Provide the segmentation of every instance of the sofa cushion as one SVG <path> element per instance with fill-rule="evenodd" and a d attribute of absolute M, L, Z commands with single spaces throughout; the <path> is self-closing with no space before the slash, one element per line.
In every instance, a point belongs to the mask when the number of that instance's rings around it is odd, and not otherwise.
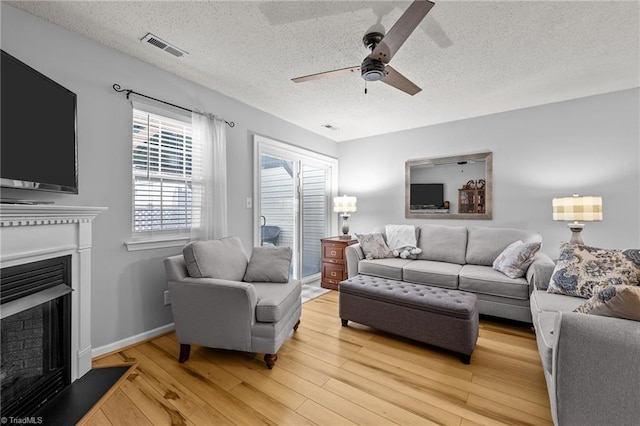
<path fill-rule="evenodd" d="M 254 247 L 243 279 L 246 282 L 264 282 L 285 283 L 289 281 L 289 277 L 292 257 L 292 249 L 289 247 Z"/>
<path fill-rule="evenodd" d="M 477 227 L 470 227 L 468 231 L 468 241 L 466 249 L 466 263 L 469 264 L 491 266 L 500 253 L 508 246 L 519 239 L 525 243 L 542 242 L 541 236 L 533 231 L 519 229 L 503 228 Z"/>
<path fill-rule="evenodd" d="M 301 305 L 301 283 L 297 280 L 291 280 L 286 283 L 252 283 L 255 290 L 257 302 L 255 313 L 257 322 L 277 322 L 286 317 L 287 314 Z"/>
<path fill-rule="evenodd" d="M 593 296 L 595 288 L 599 286 L 616 285 L 638 285 L 638 273 L 640 266 L 636 265 L 634 259 L 627 254 L 634 251 L 612 250 L 566 243 L 561 246 L 559 259 L 554 269 L 547 291 L 551 293 L 581 297 L 587 299 Z"/>
<path fill-rule="evenodd" d="M 541 243 L 537 242 L 525 244 L 520 239 L 507 247 L 500 253 L 493 263 L 492 268 L 503 273 L 510 278 L 517 278 L 522 277 L 526 274 L 527 270 L 533 261 L 535 254 L 541 247 Z"/>
<path fill-rule="evenodd" d="M 458 289 L 458 275 L 463 266 L 445 262 L 438 262 L 423 260 L 417 260 L 407 264 L 403 269 L 403 281 L 448 288 Z"/>
<path fill-rule="evenodd" d="M 619 285 L 617 286 L 612 285 L 600 288 L 595 290 L 594 296 L 574 310 L 575 312 L 633 320 L 640 321 L 640 287 L 635 286 Z"/>
<path fill-rule="evenodd" d="M 486 294 L 500 296 L 507 298 L 525 300 L 529 298 L 529 285 L 525 278 L 520 278 L 512 279 L 488 266 L 468 265 L 463 265 L 459 275 L 459 289 L 475 293 Z"/>
<path fill-rule="evenodd" d="M 558 312 L 543 312 L 535 319 L 533 324 L 536 330 L 536 341 L 539 353 L 542 361 L 543 367 L 548 374 L 552 374 L 552 368 L 553 348 L 555 345 L 557 339 L 554 330 L 556 321 L 558 316 Z"/>
<path fill-rule="evenodd" d="M 194 278 L 212 278 L 236 281 L 242 281 L 248 264 L 248 258 L 245 252 L 239 237 L 229 237 L 218 240 L 196 241 L 187 244 L 183 249 L 183 256 L 190 276 Z"/>
<path fill-rule="evenodd" d="M 397 258 L 390 258 L 386 259 L 363 260 L 358 263 L 358 274 L 376 276 L 396 280 L 403 280 L 403 267 L 412 261 L 412 260 Z"/>
<path fill-rule="evenodd" d="M 367 259 L 381 259 L 394 257 L 393 254 L 387 245 L 381 233 L 374 233 L 372 234 L 355 234 L 366 258 Z"/>
<path fill-rule="evenodd" d="M 461 265 L 465 263 L 465 256 L 467 244 L 467 228 L 463 226 L 456 226 L 434 225 L 428 225 L 420 226 L 420 233 L 418 243 L 418 247 L 423 251 L 418 255 L 418 259 L 453 263 Z"/>

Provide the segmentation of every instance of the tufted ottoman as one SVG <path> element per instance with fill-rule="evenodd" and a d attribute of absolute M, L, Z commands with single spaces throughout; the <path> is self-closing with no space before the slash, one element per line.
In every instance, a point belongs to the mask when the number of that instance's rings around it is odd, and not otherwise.
<path fill-rule="evenodd" d="M 468 364 L 477 342 L 479 316 L 476 304 L 476 295 L 462 291 L 409 283 L 371 276 L 359 275 L 339 283 L 339 313 L 343 326 L 347 326 L 350 320 L 381 330 L 460 353 L 462 362 Z"/>

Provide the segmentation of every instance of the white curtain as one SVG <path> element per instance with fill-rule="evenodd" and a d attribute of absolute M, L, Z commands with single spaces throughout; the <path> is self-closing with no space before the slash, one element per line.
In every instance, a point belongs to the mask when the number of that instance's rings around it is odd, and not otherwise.
<path fill-rule="evenodd" d="M 197 150 L 200 149 L 202 183 L 199 194 L 194 195 L 194 199 L 199 195 L 201 207 L 200 225 L 192 228 L 192 239 L 201 239 L 205 240 L 222 238 L 227 236 L 227 183 L 226 160 L 226 134 L 225 121 L 210 114 L 205 114 L 194 111 L 192 115 L 192 122 L 194 149 L 194 157 L 198 156 Z"/>

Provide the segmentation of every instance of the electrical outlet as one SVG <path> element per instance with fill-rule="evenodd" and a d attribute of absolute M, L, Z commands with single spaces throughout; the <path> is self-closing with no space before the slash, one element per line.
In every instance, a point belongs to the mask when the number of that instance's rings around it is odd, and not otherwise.
<path fill-rule="evenodd" d="M 164 304 L 165 306 L 170 305 L 171 301 L 170 300 L 170 294 L 168 290 L 166 291 L 164 291 Z"/>

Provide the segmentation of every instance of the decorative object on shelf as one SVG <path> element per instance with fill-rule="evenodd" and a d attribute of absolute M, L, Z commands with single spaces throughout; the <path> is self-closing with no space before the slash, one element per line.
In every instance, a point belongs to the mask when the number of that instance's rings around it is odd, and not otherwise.
<path fill-rule="evenodd" d="M 569 243 L 584 245 L 581 233 L 585 225 L 579 221 L 600 221 L 603 219 L 602 204 L 602 197 L 598 196 L 582 196 L 575 194 L 570 197 L 563 197 L 553 198 L 552 202 L 553 210 L 553 220 L 560 221 L 570 221 L 568 227 L 573 232 Z"/>
<path fill-rule="evenodd" d="M 474 180 L 470 180 L 461 188 L 464 189 L 476 189 L 476 181 Z"/>
<path fill-rule="evenodd" d="M 347 221 L 351 214 L 357 212 L 357 198 L 352 196 L 342 195 L 344 196 L 334 197 L 333 201 L 334 205 L 333 211 L 339 213 L 343 219 L 342 228 L 342 238 L 349 239 L 349 227 Z"/>
<path fill-rule="evenodd" d="M 485 184 L 484 180 L 470 180 L 458 190 L 459 194 L 458 205 L 458 213 L 465 214 L 465 213 L 480 214 L 485 214 L 486 203 L 485 201 L 486 197 L 484 188 Z M 480 182 L 482 182 L 482 186 L 480 186 Z"/>

